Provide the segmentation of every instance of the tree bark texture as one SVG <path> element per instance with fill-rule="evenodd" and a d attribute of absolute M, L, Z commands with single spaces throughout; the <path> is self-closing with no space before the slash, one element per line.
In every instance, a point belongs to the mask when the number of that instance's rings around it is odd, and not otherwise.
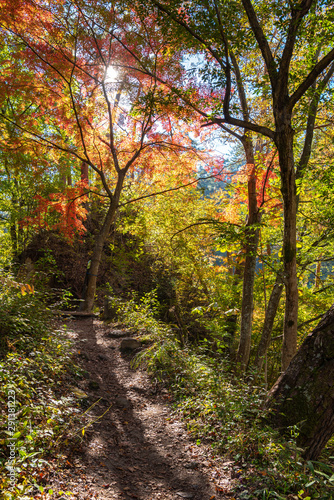
<path fill-rule="evenodd" d="M 251 171 L 249 172 L 248 187 L 248 217 L 245 234 L 246 240 L 246 255 L 244 268 L 241 312 L 240 333 L 239 345 L 236 358 L 236 362 L 240 364 L 241 368 L 245 370 L 249 362 L 251 346 L 252 323 L 254 296 L 254 284 L 259 232 L 260 213 L 257 204 L 256 177 L 252 140 L 246 138 L 244 142 L 244 146 L 247 164 Z"/>
<path fill-rule="evenodd" d="M 252 323 L 254 300 L 254 284 L 256 261 L 258 241 L 259 239 L 259 229 L 252 224 L 249 224 L 246 229 L 247 233 L 246 254 L 243 281 L 243 288 L 241 313 L 240 336 L 236 361 L 241 365 L 243 369 L 246 369 L 249 361 L 251 345 Z"/>
<path fill-rule="evenodd" d="M 323 317 L 320 323 L 306 339 L 286 370 L 279 378 L 269 393 L 265 406 L 274 410 L 270 418 L 272 424 L 276 427 L 285 429 L 289 426 L 299 426 L 300 432 L 297 441 L 298 446 L 304 448 L 304 458 L 312 460 L 317 459 L 323 448 L 334 433 L 334 304 Z"/>
<path fill-rule="evenodd" d="M 261 338 L 259 343 L 255 361 L 255 365 L 259 372 L 261 371 L 266 353 L 269 347 L 271 339 L 273 325 L 274 321 L 277 311 L 284 286 L 282 280 L 280 276 L 278 276 L 272 290 L 269 300 L 265 315 Z"/>
<path fill-rule="evenodd" d="M 284 216 L 283 250 L 284 272 L 284 279 L 286 294 L 284 325 L 282 352 L 282 372 L 285 371 L 296 352 L 297 348 L 298 299 L 298 286 L 296 260 L 296 240 L 297 210 L 296 177 L 294 164 L 293 147 L 293 141 L 294 131 L 291 126 L 291 115 L 284 106 L 275 110 L 276 129 L 275 140 L 278 149 L 280 170 L 281 174 L 281 190 L 283 198 Z"/>
<path fill-rule="evenodd" d="M 98 273 L 102 256 L 104 244 L 109 234 L 111 226 L 115 218 L 116 213 L 124 180 L 125 173 L 121 172 L 118 177 L 118 181 L 106 215 L 101 229 L 96 239 L 92 256 L 90 268 L 88 274 L 88 285 L 85 293 L 83 310 L 86 312 L 91 312 L 93 308 L 96 290 Z"/>
<path fill-rule="evenodd" d="M 88 186 L 89 182 L 89 168 L 87 163 L 86 162 L 82 162 L 81 165 L 81 180 L 85 182 Z"/>

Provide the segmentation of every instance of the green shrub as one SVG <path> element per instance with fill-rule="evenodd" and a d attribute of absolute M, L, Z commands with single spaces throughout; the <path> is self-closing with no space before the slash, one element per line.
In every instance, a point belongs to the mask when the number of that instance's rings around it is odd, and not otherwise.
<path fill-rule="evenodd" d="M 12 500 L 35 498 L 35 493 L 48 492 L 48 488 L 40 485 L 40 480 L 46 478 L 49 466 L 48 458 L 61 458 L 64 445 L 70 441 L 75 442 L 74 436 L 77 431 L 73 425 L 79 413 L 75 396 L 69 391 L 67 379 L 69 372 L 78 373 L 73 361 L 70 342 L 65 330 L 50 328 L 50 313 L 32 286 L 16 282 L 10 276 L 1 276 L 0 303 L 1 358 L 0 363 L 0 481 L 1 498 Z M 10 481 L 15 475 L 15 484 Z M 9 456 L 13 449 L 13 457 Z"/>
<path fill-rule="evenodd" d="M 2 357 L 7 352 L 13 350 L 25 349 L 28 340 L 29 345 L 33 338 L 37 341 L 40 336 L 44 334 L 47 327 L 50 316 L 50 312 L 41 299 L 39 293 L 35 291 L 32 285 L 20 283 L 16 281 L 10 276 L 2 275 L 0 278 L 0 327 L 1 341 L 0 348 Z"/>

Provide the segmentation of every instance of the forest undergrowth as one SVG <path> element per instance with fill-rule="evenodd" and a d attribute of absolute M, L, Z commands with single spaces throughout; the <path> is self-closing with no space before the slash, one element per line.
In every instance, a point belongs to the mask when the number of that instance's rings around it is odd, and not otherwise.
<path fill-rule="evenodd" d="M 163 323 L 157 319 L 159 305 L 155 293 L 151 292 L 140 299 L 135 295 L 133 299 L 125 302 L 114 300 L 120 320 L 138 331 L 141 339 L 149 346 L 136 356 L 132 362 L 135 367 L 144 366 L 158 385 L 169 389 L 173 397 L 175 410 L 185 421 L 189 432 L 199 445 L 202 441 L 210 444 L 217 454 L 227 455 L 233 462 L 233 476 L 238 478 L 243 486 L 247 485 L 247 492 L 243 492 L 238 498 L 266 499 L 332 499 L 334 494 L 334 439 L 330 441 L 317 462 L 303 461 L 302 454 L 303 450 L 297 447 L 296 442 L 299 430 L 297 426 L 291 427 L 284 438 L 267 424 L 268 411 L 263 409 L 267 393 L 262 380 L 256 373 L 247 373 L 242 379 L 233 373 L 227 353 L 227 348 L 222 341 L 218 348 L 205 338 L 195 346 L 186 342 L 168 325 Z"/>
<path fill-rule="evenodd" d="M 0 384 L 1 439 L 0 456 L 0 497 L 7 500 L 39 498 L 54 498 L 52 489 L 47 487 L 47 478 L 51 470 L 55 470 L 66 458 L 66 451 L 79 443 L 79 430 L 83 412 L 78 404 L 78 400 L 69 389 L 71 384 L 80 374 L 80 368 L 74 364 L 70 341 L 65 328 L 58 328 L 51 311 L 45 303 L 45 297 L 36 292 L 32 286 L 20 284 L 9 275 L 1 279 L 0 329 L 1 333 Z"/>
<path fill-rule="evenodd" d="M 145 348 L 133 358 L 133 366 L 146 368 L 159 388 L 167 388 L 171 395 L 175 412 L 183 418 L 191 435 L 197 443 L 209 443 L 216 454 L 227 456 L 233 463 L 232 477 L 237 478 L 242 490 L 236 487 L 235 496 L 239 499 L 332 499 L 334 492 L 333 455 L 334 449 L 332 440 L 318 462 L 304 462 L 295 441 L 299 428 L 291 428 L 285 440 L 266 424 L 266 413 L 263 408 L 266 392 L 261 381 L 251 372 L 241 379 L 233 375 L 224 344 L 212 351 L 208 338 L 193 346 L 181 339 L 173 327 L 157 319 L 158 302 L 154 291 L 140 298 L 136 296 L 126 301 L 114 300 L 119 321 L 134 329 Z M 79 367 L 74 364 L 70 340 L 65 330 L 56 327 L 51 310 L 32 286 L 23 285 L 8 275 L 2 282 L 0 320 L 2 339 L 0 368 L 1 434 L 0 466 L 2 498 L 9 500 L 38 498 L 47 499 L 59 497 L 48 486 L 48 474 L 65 460 L 69 449 L 75 449 L 83 438 L 82 423 L 85 413 L 69 389 L 75 380 L 82 375 Z M 11 483 L 15 473 L 15 488 Z"/>

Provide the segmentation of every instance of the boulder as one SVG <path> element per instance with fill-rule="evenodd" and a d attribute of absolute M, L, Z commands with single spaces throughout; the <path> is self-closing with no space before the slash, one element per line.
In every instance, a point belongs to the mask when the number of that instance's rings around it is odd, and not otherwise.
<path fill-rule="evenodd" d="M 127 398 L 122 396 L 118 396 L 115 401 L 115 402 L 118 407 L 126 409 L 127 408 L 131 408 L 131 403 Z"/>
<path fill-rule="evenodd" d="M 120 350 L 124 351 L 125 350 L 130 350 L 132 351 L 137 349 L 141 347 L 141 345 L 139 341 L 135 339 L 131 338 L 123 338 L 120 345 Z"/>
<path fill-rule="evenodd" d="M 104 299 L 103 318 L 103 320 L 107 321 L 114 320 L 117 318 L 117 305 L 116 307 L 114 303 L 112 303 L 111 297 L 106 296 Z"/>

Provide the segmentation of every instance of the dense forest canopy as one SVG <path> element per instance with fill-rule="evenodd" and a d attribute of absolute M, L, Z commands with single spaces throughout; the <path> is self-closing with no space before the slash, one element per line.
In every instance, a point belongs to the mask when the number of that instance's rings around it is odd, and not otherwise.
<path fill-rule="evenodd" d="M 0 144 L 0 231 L 2 273 L 33 294 L 34 288 L 47 296 L 50 305 L 59 299 L 59 289 L 71 295 L 80 310 L 89 313 L 102 306 L 106 296 L 113 301 L 153 301 L 159 321 L 171 325 L 180 348 L 199 346 L 239 377 L 252 373 L 269 388 L 281 373 L 296 373 L 295 362 L 310 368 L 310 379 L 319 381 L 309 364 L 312 340 L 304 341 L 317 322 L 333 305 L 334 167 L 333 145 L 334 3 L 327 0 L 270 1 L 170 0 L 121 1 L 85 0 L 0 0 Z M 323 408 L 329 431 L 318 448 L 320 423 L 301 434 L 299 445 L 306 448 L 305 457 L 315 459 L 334 431 L 332 389 L 325 388 Z M 292 400 L 297 394 L 284 394 L 279 380 L 266 405 L 275 408 L 279 398 Z M 303 415 L 297 412 L 283 425 L 292 426 L 303 420 Z M 310 419 L 320 407 L 308 396 Z M 302 385 L 309 387 L 309 373 L 297 373 Z M 320 326 L 312 335 L 322 335 Z M 331 356 L 328 371 L 333 372 Z"/>

